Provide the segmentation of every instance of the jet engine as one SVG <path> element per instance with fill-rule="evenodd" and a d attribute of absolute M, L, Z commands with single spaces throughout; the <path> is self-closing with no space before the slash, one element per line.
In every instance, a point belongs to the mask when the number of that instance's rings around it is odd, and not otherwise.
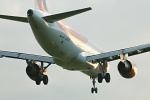
<path fill-rule="evenodd" d="M 128 60 L 123 61 L 125 62 L 120 61 L 118 65 L 118 70 L 121 76 L 125 78 L 133 78 L 137 73 L 137 69 L 136 65 L 132 62 Z"/>
<path fill-rule="evenodd" d="M 41 77 L 41 65 L 36 62 L 27 62 L 28 65 L 26 69 L 26 72 L 30 79 L 34 80 L 35 82 L 37 77 Z M 44 69 L 43 75 L 47 75 L 47 71 L 45 70 Z"/>
<path fill-rule="evenodd" d="M 40 72 L 40 68 L 37 64 L 33 63 L 33 64 L 27 66 L 26 71 L 27 75 L 33 80 L 35 80 L 37 76 L 38 76 Z"/>

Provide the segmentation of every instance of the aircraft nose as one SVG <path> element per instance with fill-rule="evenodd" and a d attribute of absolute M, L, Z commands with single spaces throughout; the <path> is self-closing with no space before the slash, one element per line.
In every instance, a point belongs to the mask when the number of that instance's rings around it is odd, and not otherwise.
<path fill-rule="evenodd" d="M 32 16 L 33 14 L 33 10 L 29 9 L 27 12 L 27 14 L 28 16 Z"/>

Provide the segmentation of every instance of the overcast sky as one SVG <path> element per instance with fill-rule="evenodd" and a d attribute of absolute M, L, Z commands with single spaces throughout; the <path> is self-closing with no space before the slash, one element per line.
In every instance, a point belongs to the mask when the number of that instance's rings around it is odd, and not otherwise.
<path fill-rule="evenodd" d="M 149 100 L 150 96 L 150 63 L 149 65 L 150 57 L 150 53 L 143 54 L 128 58 L 132 61 L 135 62 L 138 67 L 138 74 L 132 79 L 125 79 L 120 76 L 117 67 L 119 60 L 110 63 L 110 67 L 111 81 L 108 85 L 104 81 L 101 85 L 97 82 L 96 86 L 98 87 L 98 94 L 91 94 L 92 82 L 89 77 L 85 75 L 80 72 L 73 72 L 65 70 L 60 67 L 56 65 L 52 65 L 48 68 L 48 72 L 50 83 L 46 86 L 42 85 L 36 86 L 34 81 L 30 80 L 26 74 L 26 62 L 22 60 L 9 59 L 7 58 L 0 59 L 0 100 L 62 100 L 96 100 L 100 99 L 107 100 Z M 74 10 L 90 6 L 94 10 L 63 20 L 79 32 L 88 37 L 101 48 L 105 51 L 110 51 L 145 44 L 150 42 L 150 0 L 47 0 L 48 9 L 51 14 L 54 14 L 67 11 Z M 16 22 L 5 20 L 0 19 L 0 49 L 3 50 L 19 52 L 27 53 L 31 54 L 44 55 L 48 56 L 37 43 L 34 37 L 31 29 L 29 25 L 24 23 Z M 1 0 L 0 7 L 0 14 L 2 14 L 26 17 L 26 13 L 29 8 L 34 8 L 34 0 Z"/>

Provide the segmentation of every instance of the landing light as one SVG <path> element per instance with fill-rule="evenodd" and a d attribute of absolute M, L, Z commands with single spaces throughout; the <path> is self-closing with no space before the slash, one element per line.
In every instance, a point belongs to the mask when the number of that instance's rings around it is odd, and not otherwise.
<path fill-rule="evenodd" d="M 138 53 L 141 53 L 141 50 L 137 50 Z"/>

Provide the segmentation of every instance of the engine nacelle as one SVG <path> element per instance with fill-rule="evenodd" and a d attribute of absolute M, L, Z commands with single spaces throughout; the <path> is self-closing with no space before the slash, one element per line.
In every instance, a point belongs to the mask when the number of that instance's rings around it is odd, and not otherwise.
<path fill-rule="evenodd" d="M 32 63 L 28 63 L 28 65 L 26 69 L 26 72 L 29 77 L 33 80 L 35 81 L 37 77 L 37 76 L 41 76 L 41 65 L 34 62 Z M 47 75 L 47 71 L 45 69 L 43 73 L 45 75 Z"/>
<path fill-rule="evenodd" d="M 133 78 L 137 73 L 137 68 L 135 64 L 132 62 L 127 60 L 123 62 L 121 60 L 118 65 L 118 70 L 121 76 L 125 78 Z"/>
<path fill-rule="evenodd" d="M 40 69 L 40 68 L 37 64 L 33 63 L 32 65 L 28 65 L 26 69 L 26 72 L 29 77 L 33 80 L 35 80 L 38 75 L 39 75 Z"/>

